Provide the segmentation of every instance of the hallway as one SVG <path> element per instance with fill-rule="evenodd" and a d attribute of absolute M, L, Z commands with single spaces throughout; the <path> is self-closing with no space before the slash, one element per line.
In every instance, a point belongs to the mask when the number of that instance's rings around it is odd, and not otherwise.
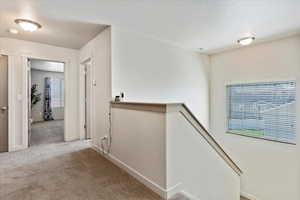
<path fill-rule="evenodd" d="M 64 142 L 64 120 L 54 120 L 52 121 L 48 121 L 33 123 L 32 125 L 30 143 L 31 146 L 43 145 L 48 144 L 55 143 Z"/>

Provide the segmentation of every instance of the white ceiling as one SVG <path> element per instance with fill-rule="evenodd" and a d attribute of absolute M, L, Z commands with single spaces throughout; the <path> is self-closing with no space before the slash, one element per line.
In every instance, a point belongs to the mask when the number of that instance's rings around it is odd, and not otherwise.
<path fill-rule="evenodd" d="M 0 0 L 0 26 L 7 25 L 7 20 L 11 21 L 17 17 L 28 17 L 32 19 L 36 19 L 44 25 L 44 31 L 48 30 L 48 37 L 52 37 L 51 33 L 58 35 L 56 39 L 62 41 L 69 39 L 67 35 L 68 31 L 75 27 L 78 32 L 77 36 L 82 34 L 84 26 L 78 26 L 74 24 L 68 27 L 66 22 L 71 21 L 79 21 L 84 23 L 117 25 L 119 27 L 136 32 L 186 48 L 204 48 L 204 51 L 212 51 L 235 46 L 237 39 L 249 34 L 254 34 L 258 41 L 267 40 L 295 33 L 300 30 L 300 0 L 108 0 L 86 0 L 82 1 L 66 0 Z M 53 30 L 58 28 L 56 25 L 63 29 L 65 34 L 61 35 Z M 46 23 L 47 19 L 53 23 L 48 27 Z M 76 34 L 72 34 L 72 40 L 75 40 Z"/>
<path fill-rule="evenodd" d="M 24 6 L 24 2 L 20 1 L 12 1 L 0 0 L 0 37 L 6 37 L 37 42 L 58 46 L 62 47 L 75 49 L 79 49 L 85 44 L 92 39 L 102 31 L 107 26 L 96 24 L 90 23 L 71 20 L 67 20 L 63 18 L 57 19 L 47 15 L 44 15 L 42 10 L 33 7 L 34 4 L 29 4 L 26 6 Z M 37 31 L 32 33 L 23 31 L 14 21 L 17 18 L 22 18 L 31 19 L 36 21 L 42 25 L 41 29 Z M 9 28 L 13 28 L 18 30 L 19 34 L 15 35 L 8 32 Z"/>

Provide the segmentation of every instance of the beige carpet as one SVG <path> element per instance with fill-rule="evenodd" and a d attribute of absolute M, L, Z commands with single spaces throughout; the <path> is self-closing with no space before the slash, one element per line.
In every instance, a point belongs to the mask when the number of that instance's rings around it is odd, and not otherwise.
<path fill-rule="evenodd" d="M 51 121 L 48 121 L 33 123 L 31 127 L 31 132 L 30 145 L 32 146 L 49 144 L 54 143 L 63 142 L 64 140 L 64 120 L 55 120 Z"/>
<path fill-rule="evenodd" d="M 28 150 L 20 152 L 0 154 L 0 199 L 3 200 L 128 200 L 159 200 L 161 198 L 136 180 L 101 156 L 87 145 L 81 142 L 67 143 L 53 144 L 49 146 L 43 146 L 34 147 Z"/>
<path fill-rule="evenodd" d="M 162 200 L 159 196 L 147 188 L 125 172 L 105 159 L 98 153 L 91 148 L 88 142 L 78 141 L 74 142 L 35 146 L 23 151 L 0 154 L 0 200 Z M 187 200 L 189 199 L 177 194 L 172 200 Z"/>

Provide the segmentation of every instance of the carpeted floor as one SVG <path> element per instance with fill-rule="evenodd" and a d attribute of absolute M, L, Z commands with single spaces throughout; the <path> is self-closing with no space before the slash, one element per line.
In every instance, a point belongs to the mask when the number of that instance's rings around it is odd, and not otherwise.
<path fill-rule="evenodd" d="M 64 141 L 64 120 L 55 120 L 53 121 L 49 121 L 33 123 L 32 125 L 31 132 L 30 145 L 32 146 L 48 144 L 62 142 Z"/>
<path fill-rule="evenodd" d="M 35 146 L 23 151 L 6 153 L 0 153 L 0 200 L 162 200 L 159 196 L 122 170 L 107 160 L 98 153 L 92 149 L 87 141 L 74 141 L 76 142 L 58 143 L 46 145 Z M 177 195 L 171 200 L 187 200 L 187 198 Z"/>
<path fill-rule="evenodd" d="M 104 158 L 98 153 L 91 149 L 87 142 L 77 141 L 78 142 L 52 144 L 41 146 L 36 146 L 24 151 L 0 154 L 0 199 L 3 200 L 160 200 L 161 198 L 136 180 Z"/>

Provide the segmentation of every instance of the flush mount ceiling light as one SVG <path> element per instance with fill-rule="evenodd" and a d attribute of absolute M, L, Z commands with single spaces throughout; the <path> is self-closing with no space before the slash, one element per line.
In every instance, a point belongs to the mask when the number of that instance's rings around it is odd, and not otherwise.
<path fill-rule="evenodd" d="M 16 19 L 15 22 L 16 23 L 22 27 L 25 31 L 33 32 L 37 30 L 42 27 L 39 23 L 29 20 L 25 19 Z"/>
<path fill-rule="evenodd" d="M 244 46 L 249 45 L 255 40 L 255 37 L 251 36 L 250 37 L 246 37 L 242 38 L 237 41 L 240 45 Z"/>
<path fill-rule="evenodd" d="M 14 34 L 18 34 L 19 32 L 17 29 L 11 28 L 8 30 L 9 33 Z"/>

